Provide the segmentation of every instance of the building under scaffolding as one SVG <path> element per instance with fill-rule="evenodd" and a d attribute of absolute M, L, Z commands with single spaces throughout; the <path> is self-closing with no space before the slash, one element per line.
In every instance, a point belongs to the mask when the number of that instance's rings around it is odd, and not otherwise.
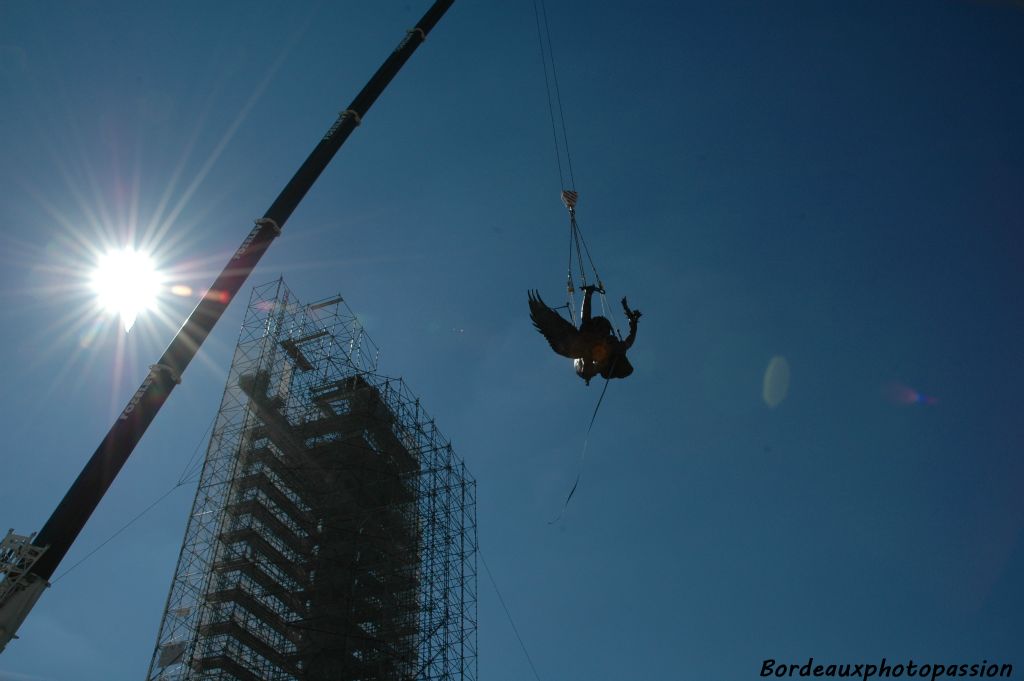
<path fill-rule="evenodd" d="M 475 485 L 451 447 L 402 382 L 376 374 L 377 350 L 340 296 L 307 306 L 299 303 L 280 280 L 254 289 L 212 434 L 147 680 L 336 681 L 476 679 L 476 542 Z"/>

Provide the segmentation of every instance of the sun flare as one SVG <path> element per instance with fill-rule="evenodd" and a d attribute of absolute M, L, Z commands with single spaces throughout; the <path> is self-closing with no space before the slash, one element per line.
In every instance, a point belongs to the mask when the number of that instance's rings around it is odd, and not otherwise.
<path fill-rule="evenodd" d="M 131 248 L 126 248 L 107 252 L 101 255 L 91 277 L 91 288 L 96 293 L 99 306 L 105 311 L 119 315 L 126 332 L 130 331 L 136 319 L 140 313 L 154 309 L 163 282 L 162 277 L 153 260 L 148 254 Z"/>

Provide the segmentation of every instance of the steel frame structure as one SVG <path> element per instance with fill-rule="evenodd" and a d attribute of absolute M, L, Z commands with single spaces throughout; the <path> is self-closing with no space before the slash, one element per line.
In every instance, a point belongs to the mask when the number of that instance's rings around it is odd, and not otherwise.
<path fill-rule="evenodd" d="M 476 512 L 474 480 L 403 381 L 377 374 L 378 349 L 340 296 L 304 306 L 280 279 L 254 288 L 210 441 L 147 678 L 151 681 L 278 681 L 477 680 Z"/>

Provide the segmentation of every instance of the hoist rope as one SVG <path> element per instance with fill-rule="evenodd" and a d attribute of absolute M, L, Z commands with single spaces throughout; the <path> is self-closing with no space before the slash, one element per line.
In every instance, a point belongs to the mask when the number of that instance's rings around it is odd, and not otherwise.
<path fill-rule="evenodd" d="M 601 291 L 601 306 L 606 316 L 611 316 L 603 291 L 603 283 L 578 224 L 576 220 L 575 206 L 578 195 L 575 189 L 575 181 L 567 132 L 567 126 L 562 102 L 551 34 L 545 0 L 533 0 L 533 5 L 538 42 L 544 74 L 545 91 L 560 183 L 562 190 L 562 199 L 568 209 L 570 220 L 569 254 L 567 268 L 567 307 L 572 324 L 576 324 L 575 312 L 573 262 L 575 256 L 581 283 L 584 287 L 588 285 L 586 267 L 588 262 L 596 284 Z M 568 184 L 566 183 L 565 168 L 568 172 Z M 565 167 L 562 164 L 564 146 Z M 561 141 L 559 137 L 559 122 L 561 127 Z"/>
<path fill-rule="evenodd" d="M 586 269 L 584 262 L 584 254 L 593 274 L 595 282 L 598 287 L 600 302 L 603 316 L 609 319 L 616 331 L 617 336 L 622 339 L 612 307 L 608 305 L 602 278 L 596 267 L 575 216 L 575 209 L 570 207 L 570 243 L 568 273 L 567 279 L 569 292 L 566 306 L 570 311 L 570 319 L 575 325 L 573 289 L 574 285 L 572 274 L 573 259 L 574 255 L 578 265 L 583 286 L 587 285 Z"/>
<path fill-rule="evenodd" d="M 540 48 L 550 120 L 559 174 L 559 180 L 564 190 L 566 186 L 565 177 L 563 172 L 561 147 L 564 146 L 566 163 L 568 170 L 569 187 L 575 190 L 575 183 L 570 151 L 567 136 L 567 128 L 561 98 L 545 2 L 541 0 L 538 9 L 538 0 L 533 0 L 533 5 L 538 38 Z M 562 145 L 559 144 L 558 130 L 555 113 L 556 107 L 562 130 Z M 552 97 L 552 81 L 554 85 L 554 101 Z M 541 19 L 543 15 L 543 29 L 541 27 Z M 550 64 L 551 77 L 549 78 L 549 66 Z"/>
<path fill-rule="evenodd" d="M 587 281 L 585 269 L 585 263 L 582 257 L 582 252 L 581 245 L 582 237 L 576 221 L 574 211 L 570 215 L 570 227 L 573 239 L 576 255 L 577 264 L 579 268 L 582 286 L 587 286 Z M 595 277 L 596 278 L 596 270 Z"/>
<path fill-rule="evenodd" d="M 600 286 L 602 282 L 601 278 L 589 250 L 575 216 L 575 210 L 570 213 L 570 221 L 571 227 L 576 243 L 577 258 L 580 264 L 581 272 L 583 269 L 583 255 L 585 254 L 598 285 Z"/>
<path fill-rule="evenodd" d="M 575 293 L 575 285 L 572 274 L 573 258 L 573 235 L 571 230 L 570 236 L 567 272 L 567 280 L 566 284 L 567 288 L 567 302 L 565 306 L 568 310 L 569 317 L 575 327 L 577 323 L 574 310 L 575 306 L 574 291 Z"/>

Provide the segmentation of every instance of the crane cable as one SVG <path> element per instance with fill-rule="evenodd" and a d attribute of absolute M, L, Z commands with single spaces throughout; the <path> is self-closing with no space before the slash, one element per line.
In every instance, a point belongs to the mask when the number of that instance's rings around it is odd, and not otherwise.
<path fill-rule="evenodd" d="M 576 187 L 564 113 L 545 0 L 532 0 L 538 41 L 543 69 L 546 97 L 561 191 L 561 199 L 569 214 L 569 246 L 566 282 L 567 295 L 565 307 L 574 326 L 578 324 L 575 314 L 575 284 L 573 272 L 574 262 L 578 268 L 581 285 L 586 288 L 588 281 L 586 266 L 588 262 L 598 290 L 602 314 L 616 326 L 614 316 L 606 299 L 604 285 L 582 233 L 576 217 L 576 206 L 579 196 Z M 562 517 L 576 491 L 582 476 L 590 435 L 609 383 L 607 377 L 585 434 L 577 475 L 557 517 L 547 523 L 556 524 Z M 563 169 L 563 147 L 566 167 Z M 621 340 L 621 333 L 616 327 L 616 333 Z M 558 122 L 562 128 L 560 139 Z"/>
<path fill-rule="evenodd" d="M 571 320 L 576 323 L 574 310 L 575 306 L 573 295 L 575 290 L 575 284 L 572 271 L 574 258 L 579 270 L 579 274 L 582 286 L 587 287 L 586 263 L 589 263 L 590 270 L 593 274 L 593 279 L 598 289 L 602 313 L 607 317 L 614 317 L 608 305 L 603 282 L 577 221 L 575 207 L 578 197 L 578 193 L 563 190 L 562 199 L 568 209 L 570 220 L 570 239 L 566 286 L 568 295 L 567 306 Z"/>
<path fill-rule="evenodd" d="M 567 130 L 561 98 L 550 33 L 550 29 L 544 0 L 533 0 L 533 5 L 539 45 L 544 72 L 545 86 L 560 183 L 563 188 L 567 186 L 575 192 L 575 183 L 567 135 Z M 564 145 L 569 184 L 565 182 L 566 178 L 562 166 L 562 149 Z M 556 107 L 562 130 L 561 144 L 559 141 L 558 128 L 555 119 Z M 554 100 L 552 96 L 552 88 L 554 92 Z M 543 31 L 541 26 L 543 16 Z"/>
<path fill-rule="evenodd" d="M 198 454 L 200 449 L 215 425 L 216 421 L 215 417 L 198 441 L 193 453 L 175 484 L 113 533 L 106 539 L 86 554 L 78 561 L 52 579 L 51 586 L 67 575 L 85 562 L 124 532 L 179 488 L 198 481 L 202 466 L 197 461 Z"/>
<path fill-rule="evenodd" d="M 578 198 L 563 106 L 545 0 L 532 0 L 538 41 L 544 76 L 545 90 L 560 185 L 562 189 L 561 198 L 569 213 L 570 230 L 566 285 L 567 295 L 565 307 L 573 324 L 577 324 L 575 313 L 575 284 L 573 272 L 574 259 L 579 271 L 581 286 L 587 286 L 588 280 L 586 268 L 588 262 L 593 275 L 593 279 L 599 290 L 602 313 L 615 323 L 614 316 L 604 294 L 604 286 L 585 241 L 576 218 L 576 205 Z M 616 329 L 620 339 L 622 334 Z"/>

